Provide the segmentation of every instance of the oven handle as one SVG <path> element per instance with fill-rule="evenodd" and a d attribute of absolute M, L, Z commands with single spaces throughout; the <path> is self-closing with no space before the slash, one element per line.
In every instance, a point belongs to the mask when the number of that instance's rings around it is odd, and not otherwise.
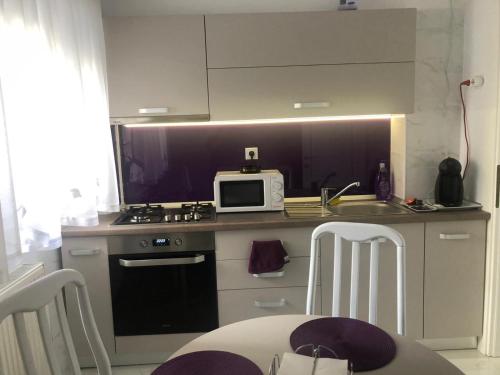
<path fill-rule="evenodd" d="M 198 255 L 194 257 L 180 258 L 156 259 L 149 259 L 131 260 L 119 259 L 119 264 L 124 267 L 152 267 L 159 266 L 182 265 L 187 265 L 201 263 L 205 261 L 205 255 Z"/>

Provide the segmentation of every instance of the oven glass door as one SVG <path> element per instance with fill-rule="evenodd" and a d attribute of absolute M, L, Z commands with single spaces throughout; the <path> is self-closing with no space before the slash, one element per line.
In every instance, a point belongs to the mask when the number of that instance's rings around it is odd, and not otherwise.
<path fill-rule="evenodd" d="M 123 336 L 176 333 L 206 332 L 218 328 L 217 292 L 214 251 L 199 251 L 195 252 L 180 252 L 165 254 L 144 254 L 110 255 L 109 260 L 114 326 L 115 336 Z"/>
<path fill-rule="evenodd" d="M 222 181 L 219 182 L 220 186 L 220 207 L 262 207 L 265 205 L 264 182 L 261 178 L 257 180 Z"/>

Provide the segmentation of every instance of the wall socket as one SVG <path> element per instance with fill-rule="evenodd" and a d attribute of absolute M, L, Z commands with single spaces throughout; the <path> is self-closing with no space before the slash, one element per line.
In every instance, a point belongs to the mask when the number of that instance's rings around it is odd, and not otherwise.
<path fill-rule="evenodd" d="M 252 158 L 250 155 L 251 152 L 253 152 L 253 160 L 258 160 L 259 156 L 258 151 L 258 147 L 246 147 L 245 150 L 245 160 L 252 160 Z"/>

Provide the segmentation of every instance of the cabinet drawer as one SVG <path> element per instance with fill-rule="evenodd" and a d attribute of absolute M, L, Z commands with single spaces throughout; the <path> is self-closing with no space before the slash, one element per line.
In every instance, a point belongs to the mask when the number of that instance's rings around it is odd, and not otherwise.
<path fill-rule="evenodd" d="M 411 113 L 414 109 L 414 62 L 401 63 L 361 64 L 305 66 L 248 68 L 240 69 L 209 69 L 208 75 L 211 118 L 212 120 L 289 118 L 319 116 Z"/>
<path fill-rule="evenodd" d="M 482 221 L 463 221 L 459 222 L 426 223 L 425 257 L 424 314 L 424 338 L 445 338 L 475 336 L 480 336 L 482 332 L 485 254 L 486 222 Z"/>
<path fill-rule="evenodd" d="M 252 14 L 227 14 L 206 16 L 207 63 L 209 68 L 301 65 L 412 61 L 415 57 L 416 9 L 392 9 L 390 10 L 367 10 L 352 12 L 338 12 L 334 11 Z"/>
<path fill-rule="evenodd" d="M 294 258 L 290 258 L 290 262 L 284 265 L 284 274 L 279 277 L 256 277 L 248 273 L 248 260 L 229 260 L 217 261 L 217 280 L 218 290 L 257 288 L 287 287 L 298 286 L 307 286 L 308 281 L 309 263 L 309 257 L 298 257 Z"/>
<path fill-rule="evenodd" d="M 314 228 L 287 228 L 285 229 L 259 230 L 229 231 L 215 233 L 216 250 L 217 260 L 234 259 L 249 259 L 250 255 L 252 241 L 277 240 L 281 240 L 289 256 L 294 257 L 309 256 L 310 252 L 310 245 L 311 235 Z"/>
<path fill-rule="evenodd" d="M 307 287 L 297 287 L 293 288 L 279 288 L 257 289 L 218 291 L 219 315 L 219 323 L 221 326 L 247 319 L 270 315 L 295 314 L 304 314 L 306 307 Z M 316 301 L 316 311 L 318 314 L 321 310 L 321 294 L 320 289 L 318 287 Z"/>

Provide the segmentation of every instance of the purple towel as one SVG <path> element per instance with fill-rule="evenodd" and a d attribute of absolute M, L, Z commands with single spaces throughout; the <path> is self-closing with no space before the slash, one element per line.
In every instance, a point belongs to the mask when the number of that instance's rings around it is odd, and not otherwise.
<path fill-rule="evenodd" d="M 280 240 L 272 240 L 270 241 L 253 241 L 248 267 L 248 272 L 251 274 L 257 274 L 276 271 L 281 269 L 288 260 L 288 255 Z"/>

